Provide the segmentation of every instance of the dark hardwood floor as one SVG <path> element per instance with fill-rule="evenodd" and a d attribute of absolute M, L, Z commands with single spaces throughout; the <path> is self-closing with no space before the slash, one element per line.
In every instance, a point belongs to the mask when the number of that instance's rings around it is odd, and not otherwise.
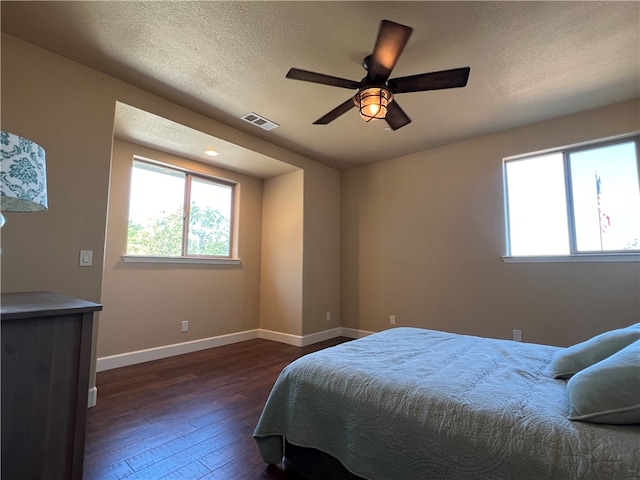
<path fill-rule="evenodd" d="M 302 355 L 346 341 L 346 338 L 338 338 L 306 347 L 296 347 L 266 340 L 253 340 L 179 356 L 97 373 L 98 405 L 88 410 L 84 480 L 138 479 L 145 480 L 166 479 L 189 480 L 202 479 L 236 480 L 303 480 L 300 476 L 283 466 L 266 466 L 259 455 L 252 433 L 271 388 L 281 370 L 289 363 Z"/>

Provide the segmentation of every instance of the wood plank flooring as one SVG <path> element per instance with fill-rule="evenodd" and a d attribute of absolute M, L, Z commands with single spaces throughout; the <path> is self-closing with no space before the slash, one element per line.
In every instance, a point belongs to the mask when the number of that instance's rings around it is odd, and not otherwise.
<path fill-rule="evenodd" d="M 97 405 L 88 411 L 84 480 L 113 480 L 117 479 L 140 480 L 172 479 L 179 480 L 303 480 L 301 476 L 283 466 L 266 466 L 259 455 L 252 433 L 272 386 L 281 370 L 289 363 L 304 354 L 344 342 L 348 338 L 338 338 L 305 347 L 296 347 L 266 340 L 254 340 L 98 373 L 97 378 L 98 396 Z"/>

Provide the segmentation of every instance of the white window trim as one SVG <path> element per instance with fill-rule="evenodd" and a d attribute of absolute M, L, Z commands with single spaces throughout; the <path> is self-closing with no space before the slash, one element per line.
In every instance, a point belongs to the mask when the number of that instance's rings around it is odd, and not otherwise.
<path fill-rule="evenodd" d="M 566 255 L 513 256 L 508 254 L 501 257 L 504 263 L 571 263 L 608 262 L 612 263 L 623 262 L 640 262 L 640 253 L 635 250 L 629 253 L 605 252 L 597 252 L 573 253 Z M 570 150 L 586 149 L 605 144 L 622 142 L 626 140 L 637 141 L 636 146 L 640 145 L 640 131 L 634 132 L 606 138 L 534 152 L 505 157 L 502 161 L 503 169 L 503 186 L 504 205 L 505 231 L 507 246 L 510 246 L 508 219 L 508 202 L 506 196 L 506 178 L 504 174 L 505 165 L 508 161 L 524 159 L 544 154 L 561 152 L 564 156 Z M 572 238 L 572 220 L 569 216 L 569 234 Z M 565 182 L 569 182 L 566 175 Z"/>
<path fill-rule="evenodd" d="M 606 262 L 640 262 L 640 253 L 628 253 L 623 254 L 611 253 L 592 253 L 588 254 L 565 255 L 543 256 L 502 256 L 503 263 L 586 263 L 593 262 L 597 263 Z"/>
<path fill-rule="evenodd" d="M 133 161 L 150 164 L 181 172 L 192 177 L 204 179 L 208 181 L 225 185 L 232 187 L 232 199 L 230 241 L 229 248 L 229 256 L 213 257 L 198 256 L 194 255 L 169 257 L 157 256 L 130 255 L 126 254 L 121 257 L 124 263 L 159 263 L 182 264 L 236 265 L 242 265 L 241 259 L 236 258 L 237 252 L 235 225 L 236 207 L 237 209 L 236 198 L 238 182 L 225 178 L 206 173 L 200 172 L 177 165 L 148 158 L 138 155 L 133 155 Z"/>
<path fill-rule="evenodd" d="M 234 258 L 211 257 L 185 256 L 173 257 L 151 256 L 127 255 L 123 255 L 122 258 L 123 262 L 128 263 L 147 263 L 192 264 L 226 265 L 242 265 L 242 260 Z"/>

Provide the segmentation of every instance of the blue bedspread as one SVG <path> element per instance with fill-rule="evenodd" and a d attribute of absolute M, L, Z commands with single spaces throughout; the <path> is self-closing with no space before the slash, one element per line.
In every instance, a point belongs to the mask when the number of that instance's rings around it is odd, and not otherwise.
<path fill-rule="evenodd" d="M 335 457 L 354 474 L 372 480 L 461 479 L 533 479 L 640 479 L 640 426 L 595 425 L 567 420 L 569 406 L 565 380 L 552 379 L 549 362 L 558 347 L 482 338 L 411 328 L 396 328 L 320 351 L 300 358 L 284 369 L 274 385 L 254 434 L 263 459 L 270 464 L 281 463 L 283 456 L 283 438 L 295 445 L 316 448 Z"/>

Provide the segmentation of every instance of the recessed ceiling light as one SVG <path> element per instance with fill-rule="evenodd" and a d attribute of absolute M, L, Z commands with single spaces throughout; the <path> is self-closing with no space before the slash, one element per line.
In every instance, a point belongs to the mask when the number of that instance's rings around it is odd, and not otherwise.
<path fill-rule="evenodd" d="M 212 149 L 209 149 L 204 151 L 205 154 L 212 157 L 218 156 L 219 154 L 216 150 Z"/>

